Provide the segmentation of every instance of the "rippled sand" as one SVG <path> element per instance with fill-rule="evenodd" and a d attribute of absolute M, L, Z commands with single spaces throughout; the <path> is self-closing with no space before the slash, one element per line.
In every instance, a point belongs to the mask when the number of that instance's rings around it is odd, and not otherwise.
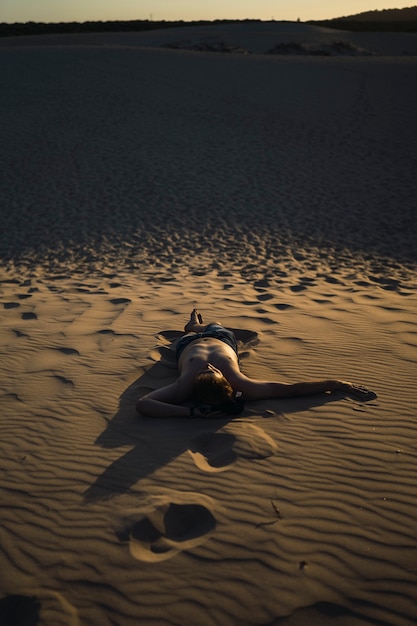
<path fill-rule="evenodd" d="M 1 428 L 0 624 L 18 623 L 18 618 L 45 626 L 154 624 L 158 626 L 370 625 L 408 626 L 416 622 L 416 446 L 415 430 L 417 339 L 415 180 L 417 117 L 416 57 L 305 58 L 215 54 L 159 49 L 157 35 L 131 34 L 98 41 L 60 39 L 60 46 L 1 43 L 5 91 L 1 108 L 0 177 L 3 230 L 0 237 Z M 238 420 L 164 420 L 139 418 L 133 408 L 138 395 L 176 379 L 172 344 L 196 304 L 206 317 L 240 330 L 241 367 L 249 376 L 293 382 L 334 376 L 365 384 L 377 393 L 377 399 L 365 404 L 338 394 L 249 404 Z M 262 41 L 258 32 L 241 31 L 241 45 Z M 323 38 L 321 28 L 308 34 Z"/>

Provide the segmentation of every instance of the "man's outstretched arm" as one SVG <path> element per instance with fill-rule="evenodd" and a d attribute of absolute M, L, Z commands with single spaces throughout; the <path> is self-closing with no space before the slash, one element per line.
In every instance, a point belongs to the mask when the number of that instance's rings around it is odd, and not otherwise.
<path fill-rule="evenodd" d="M 196 417 L 206 418 L 210 415 L 219 414 L 219 410 L 211 411 L 205 411 L 200 407 L 196 407 L 192 405 L 176 405 L 160 401 L 144 396 L 143 398 L 139 399 L 136 405 L 137 412 L 146 417 L 171 418 L 198 418 Z"/>
<path fill-rule="evenodd" d="M 200 408 L 189 404 L 185 404 L 189 398 L 191 391 L 187 382 L 179 380 L 178 381 L 165 387 L 153 391 L 140 398 L 136 404 L 136 409 L 138 413 L 147 417 L 174 418 L 207 417 L 207 412 Z"/>
<path fill-rule="evenodd" d="M 146 396 L 137 400 L 136 408 L 137 412 L 148 417 L 161 417 L 159 418 L 173 417 L 184 418 L 191 417 L 191 411 L 190 407 L 182 405 L 176 405 L 152 399 Z"/>
<path fill-rule="evenodd" d="M 188 417 L 190 413 L 190 408 L 183 405 L 186 399 L 185 395 L 182 391 L 178 380 L 176 382 L 159 389 L 153 391 L 145 395 L 138 400 L 136 404 L 136 409 L 140 414 L 152 417 Z"/>
<path fill-rule="evenodd" d="M 372 399 L 376 396 L 365 387 L 348 382 L 334 379 L 306 382 L 291 384 L 274 382 L 258 381 L 247 379 L 242 384 L 242 391 L 245 398 L 249 400 L 285 398 L 313 395 L 337 390 L 348 394 L 362 400 Z"/>

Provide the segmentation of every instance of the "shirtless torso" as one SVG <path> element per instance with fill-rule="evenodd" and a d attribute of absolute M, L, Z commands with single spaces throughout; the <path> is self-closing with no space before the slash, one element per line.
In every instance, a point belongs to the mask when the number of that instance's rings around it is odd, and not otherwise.
<path fill-rule="evenodd" d="M 187 346 L 181 355 L 178 363 L 178 367 L 181 377 L 194 379 L 197 374 L 209 363 L 221 371 L 233 386 L 231 378 L 234 379 L 240 372 L 238 362 L 238 358 L 234 350 L 228 345 L 217 339 L 209 337 L 206 337 L 196 340 Z"/>

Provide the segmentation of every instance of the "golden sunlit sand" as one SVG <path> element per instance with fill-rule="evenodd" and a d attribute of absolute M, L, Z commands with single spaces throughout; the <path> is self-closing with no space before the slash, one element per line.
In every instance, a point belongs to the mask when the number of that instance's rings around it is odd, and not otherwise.
<path fill-rule="evenodd" d="M 1 363 L 1 505 L 0 619 L 46 626 L 137 626 L 370 625 L 409 626 L 415 622 L 417 447 L 415 433 L 417 338 L 415 178 L 417 122 L 416 37 L 374 35 L 336 35 L 361 49 L 379 51 L 373 56 L 301 57 L 262 54 L 280 41 L 329 42 L 327 31 L 293 24 L 242 26 L 234 25 L 232 38 L 214 27 L 206 34 L 246 48 L 251 54 L 219 54 L 157 47 L 182 40 L 179 33 L 151 33 L 3 40 L 0 49 L 3 69 L 0 165 L 2 206 L 0 319 Z M 240 418 L 205 420 L 139 418 L 134 408 L 138 396 L 176 379 L 172 345 L 195 305 L 206 316 L 240 331 L 241 367 L 249 376 L 292 382 L 331 377 L 363 383 L 378 395 L 367 404 L 339 394 L 248 404 Z M 188 28 L 186 38 L 202 41 L 202 33 Z"/>

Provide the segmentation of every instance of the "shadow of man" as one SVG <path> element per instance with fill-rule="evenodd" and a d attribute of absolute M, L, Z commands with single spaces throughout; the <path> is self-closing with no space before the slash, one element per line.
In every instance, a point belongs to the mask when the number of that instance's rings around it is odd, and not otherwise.
<path fill-rule="evenodd" d="M 135 407 L 137 400 L 150 391 L 173 382 L 179 377 L 175 355 L 175 345 L 183 333 L 175 330 L 159 332 L 158 338 L 161 345 L 157 348 L 161 359 L 152 366 L 142 368 L 140 377 L 127 388 L 120 397 L 118 410 L 105 429 L 98 437 L 95 444 L 107 448 L 130 446 L 129 450 L 109 466 L 86 491 L 84 496 L 87 501 L 92 501 L 106 499 L 125 492 L 138 481 L 152 474 L 158 469 L 166 465 L 189 449 L 194 439 L 202 435 L 214 434 L 232 419 L 231 415 L 217 418 L 188 420 L 183 418 L 162 419 L 145 417 L 137 414 Z M 258 336 L 256 332 L 234 329 L 237 338 L 240 359 L 248 356 L 250 347 L 258 342 Z"/>

